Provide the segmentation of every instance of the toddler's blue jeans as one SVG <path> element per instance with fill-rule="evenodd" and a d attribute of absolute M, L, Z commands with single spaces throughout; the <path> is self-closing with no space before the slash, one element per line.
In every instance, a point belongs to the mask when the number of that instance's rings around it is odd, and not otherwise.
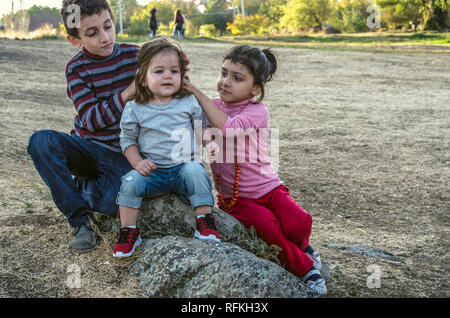
<path fill-rule="evenodd" d="M 70 225 L 74 227 L 88 221 L 91 216 L 91 210 L 111 216 L 117 216 L 118 210 L 115 200 L 120 187 L 120 181 L 122 176 L 132 169 L 125 156 L 88 140 L 52 130 L 41 130 L 34 133 L 29 139 L 28 151 L 40 176 L 50 189 L 53 200 L 58 208 L 67 218 Z"/>
<path fill-rule="evenodd" d="M 212 185 L 211 180 L 201 163 L 183 163 L 174 167 L 168 168 L 158 168 L 152 172 L 149 176 L 142 176 L 138 171 L 134 170 L 130 171 L 122 177 L 122 183 L 117 198 L 116 203 L 121 206 L 139 209 L 142 203 L 143 197 L 157 197 L 171 192 L 177 194 L 184 203 L 190 204 L 193 209 L 199 206 L 214 206 L 214 199 L 212 193 Z"/>

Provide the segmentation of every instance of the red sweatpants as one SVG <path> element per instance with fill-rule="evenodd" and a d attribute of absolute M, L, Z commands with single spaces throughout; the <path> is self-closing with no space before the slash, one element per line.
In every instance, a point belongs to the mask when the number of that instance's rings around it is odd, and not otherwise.
<path fill-rule="evenodd" d="M 278 256 L 281 264 L 294 274 L 300 277 L 306 274 L 313 267 L 313 261 L 302 251 L 308 247 L 312 226 L 312 219 L 311 215 L 304 211 L 289 195 L 289 189 L 285 186 L 281 185 L 259 199 L 239 198 L 233 208 L 225 211 L 237 219 L 249 228 L 253 226 L 260 237 L 269 245 L 275 244 L 282 249 Z"/>

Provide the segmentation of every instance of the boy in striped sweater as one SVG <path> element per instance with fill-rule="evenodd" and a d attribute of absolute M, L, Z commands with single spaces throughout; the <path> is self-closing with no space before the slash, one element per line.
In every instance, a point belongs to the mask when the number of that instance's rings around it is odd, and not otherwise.
<path fill-rule="evenodd" d="M 51 130 L 41 130 L 34 133 L 29 140 L 28 151 L 39 174 L 50 189 L 52 197 L 57 207 L 66 217 L 73 230 L 72 248 L 77 252 L 87 252 L 96 246 L 96 235 L 91 226 L 91 221 L 95 221 L 91 211 L 98 212 L 116 217 L 118 210 L 115 200 L 121 183 L 121 177 L 133 168 L 122 154 L 119 142 L 120 120 L 126 102 L 134 98 L 135 92 L 134 77 L 136 73 L 138 46 L 115 43 L 115 35 L 114 18 L 107 0 L 63 0 L 61 14 L 68 34 L 67 38 L 72 45 L 80 48 L 80 52 L 69 61 L 66 68 L 67 94 L 72 100 L 77 113 L 74 119 L 74 129 L 68 134 Z"/>

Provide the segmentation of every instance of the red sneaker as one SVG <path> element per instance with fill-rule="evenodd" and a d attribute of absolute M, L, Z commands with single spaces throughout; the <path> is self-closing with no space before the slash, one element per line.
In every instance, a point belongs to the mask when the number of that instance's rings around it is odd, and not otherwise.
<path fill-rule="evenodd" d="M 209 240 L 213 240 L 219 242 L 220 242 L 220 239 L 216 226 L 215 218 L 211 214 L 207 214 L 203 217 L 197 218 L 196 223 L 196 230 L 194 236 L 199 239 Z"/>
<path fill-rule="evenodd" d="M 122 258 L 131 256 L 134 252 L 136 248 L 142 241 L 142 240 L 137 229 L 128 228 L 124 227 L 126 228 L 121 228 L 118 234 L 118 240 L 114 249 L 113 254 L 114 257 Z"/>

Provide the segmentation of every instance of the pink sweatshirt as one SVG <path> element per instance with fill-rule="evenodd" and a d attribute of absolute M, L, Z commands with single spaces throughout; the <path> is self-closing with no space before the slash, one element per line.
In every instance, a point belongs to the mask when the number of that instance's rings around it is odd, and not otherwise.
<path fill-rule="evenodd" d="M 218 157 L 215 162 L 211 163 L 211 168 L 216 189 L 222 193 L 224 198 L 232 198 L 234 194 L 235 163 L 237 156 L 240 163 L 240 178 L 238 186 L 239 197 L 250 198 L 260 198 L 275 188 L 282 184 L 278 176 L 268 158 L 269 123 L 269 114 L 267 108 L 263 103 L 251 104 L 249 99 L 237 103 L 227 104 L 219 99 L 213 99 L 213 101 L 219 109 L 226 113 L 228 117 L 221 131 L 223 137 L 215 140 L 219 147 Z M 221 184 L 217 186 L 216 173 L 221 173 Z M 227 149 L 234 150 L 227 153 Z"/>

